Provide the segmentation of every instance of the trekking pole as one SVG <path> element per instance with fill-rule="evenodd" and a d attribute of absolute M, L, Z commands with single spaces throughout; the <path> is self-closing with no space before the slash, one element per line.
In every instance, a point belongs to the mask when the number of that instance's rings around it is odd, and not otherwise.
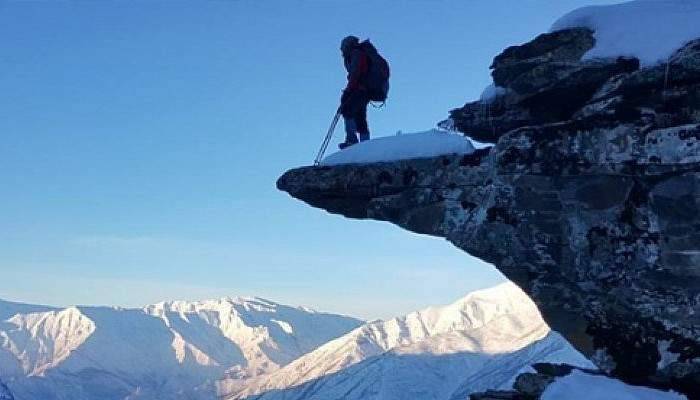
<path fill-rule="evenodd" d="M 334 117 L 327 133 L 325 137 L 314 161 L 314 166 L 318 166 L 320 163 L 332 137 L 336 126 L 340 116 L 340 107 L 336 113 Z"/>

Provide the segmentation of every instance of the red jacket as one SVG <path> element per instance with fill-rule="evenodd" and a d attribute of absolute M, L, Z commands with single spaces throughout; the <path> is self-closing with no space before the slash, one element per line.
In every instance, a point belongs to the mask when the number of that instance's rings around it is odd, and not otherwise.
<path fill-rule="evenodd" d="M 368 56 L 359 48 L 355 48 L 346 55 L 344 55 L 344 61 L 345 67 L 348 73 L 347 77 L 348 81 L 346 88 L 347 91 L 352 91 L 365 88 L 365 82 L 367 77 L 369 64 Z"/>

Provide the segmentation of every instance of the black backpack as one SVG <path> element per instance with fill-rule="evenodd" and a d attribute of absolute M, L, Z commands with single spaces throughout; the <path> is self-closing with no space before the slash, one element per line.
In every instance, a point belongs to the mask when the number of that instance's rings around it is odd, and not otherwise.
<path fill-rule="evenodd" d="M 380 55 L 375 47 L 368 39 L 359 44 L 361 50 L 367 55 L 369 62 L 368 72 L 366 85 L 368 89 L 370 100 L 382 102 L 386 101 L 388 95 L 390 71 L 389 65 L 385 58 Z"/>

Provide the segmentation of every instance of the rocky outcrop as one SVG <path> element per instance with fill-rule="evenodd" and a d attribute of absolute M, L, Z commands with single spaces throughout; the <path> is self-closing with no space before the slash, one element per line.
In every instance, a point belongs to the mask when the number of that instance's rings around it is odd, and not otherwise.
<path fill-rule="evenodd" d="M 372 164 L 292 169 L 279 179 L 277 187 L 314 206 L 353 218 L 368 218 L 392 222 L 410 231 L 443 237 L 468 253 L 491 263 L 534 298 L 548 323 L 607 372 L 630 383 L 671 388 L 700 399 L 700 40 L 691 42 L 674 54 L 668 64 L 640 69 L 636 59 L 592 60 L 580 61 L 580 56 L 595 43 L 589 29 L 575 29 L 543 35 L 525 45 L 508 49 L 493 61 L 494 83 L 504 88 L 496 97 L 469 104 L 451 112 L 451 126 L 478 140 L 495 144 L 468 156 L 450 156 Z"/>
<path fill-rule="evenodd" d="M 7 386 L 0 380 L 0 400 L 14 400 L 14 397 Z"/>
<path fill-rule="evenodd" d="M 495 97 L 468 103 L 462 107 L 451 111 L 449 120 L 440 124 L 452 127 L 482 142 L 495 143 L 503 135 L 517 128 L 573 120 L 596 125 L 653 120 L 657 127 L 672 126 L 700 122 L 700 82 L 697 77 L 700 72 L 700 41 L 691 42 L 674 54 L 667 63 L 650 68 L 639 69 L 639 61 L 632 58 L 603 59 L 580 61 L 580 56 L 596 44 L 591 30 L 580 28 L 544 34 L 527 44 L 509 48 L 496 57 L 491 67 L 495 85 L 503 89 Z"/>
<path fill-rule="evenodd" d="M 470 400 L 528 400 L 539 399 L 550 384 L 558 378 L 569 375 L 574 370 L 578 370 L 588 374 L 599 374 L 598 372 L 580 368 L 564 364 L 537 363 L 532 365 L 535 372 L 530 372 L 519 375 L 513 385 L 513 390 L 491 390 L 480 393 L 474 393 L 470 395 Z"/>

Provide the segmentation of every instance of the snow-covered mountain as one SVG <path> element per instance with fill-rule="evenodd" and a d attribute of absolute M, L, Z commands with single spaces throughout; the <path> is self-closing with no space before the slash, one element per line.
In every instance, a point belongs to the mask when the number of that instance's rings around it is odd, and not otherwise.
<path fill-rule="evenodd" d="M 450 305 L 430 308 L 386 321 L 374 321 L 361 326 L 361 321 L 348 317 L 285 306 L 259 298 L 240 298 L 193 302 L 164 302 L 137 309 L 98 307 L 53 308 L 0 301 L 0 377 L 8 387 L 6 397 L 18 400 L 56 400 L 215 399 L 218 395 L 230 399 L 362 399 L 391 400 L 409 397 L 413 399 L 463 399 L 471 392 L 510 385 L 516 375 L 533 363 L 542 361 L 561 362 L 590 367 L 589 363 L 556 333 L 550 332 L 532 301 L 511 282 L 490 289 L 474 292 Z"/>
<path fill-rule="evenodd" d="M 550 331 L 533 302 L 513 283 L 505 283 L 493 288 L 475 292 L 448 306 L 430 308 L 387 321 L 374 321 L 326 344 L 273 373 L 249 379 L 243 388 L 234 381 L 226 380 L 219 383 L 220 393 L 230 400 L 239 399 L 283 400 L 391 400 L 396 399 L 433 400 L 465 399 L 471 392 L 501 387 L 510 387 L 515 377 L 536 362 L 563 362 L 584 367 L 592 367 L 589 361 L 576 351 L 558 334 Z"/>
<path fill-rule="evenodd" d="M 18 400 L 40 400 L 68 399 L 72 400 L 147 399 L 215 399 L 214 381 L 222 376 L 251 377 L 271 372 L 323 344 L 359 326 L 362 322 L 353 318 L 286 306 L 258 298 L 224 299 L 199 302 L 164 302 L 137 309 L 98 307 L 71 307 L 62 309 L 0 301 L 0 377 Z"/>

